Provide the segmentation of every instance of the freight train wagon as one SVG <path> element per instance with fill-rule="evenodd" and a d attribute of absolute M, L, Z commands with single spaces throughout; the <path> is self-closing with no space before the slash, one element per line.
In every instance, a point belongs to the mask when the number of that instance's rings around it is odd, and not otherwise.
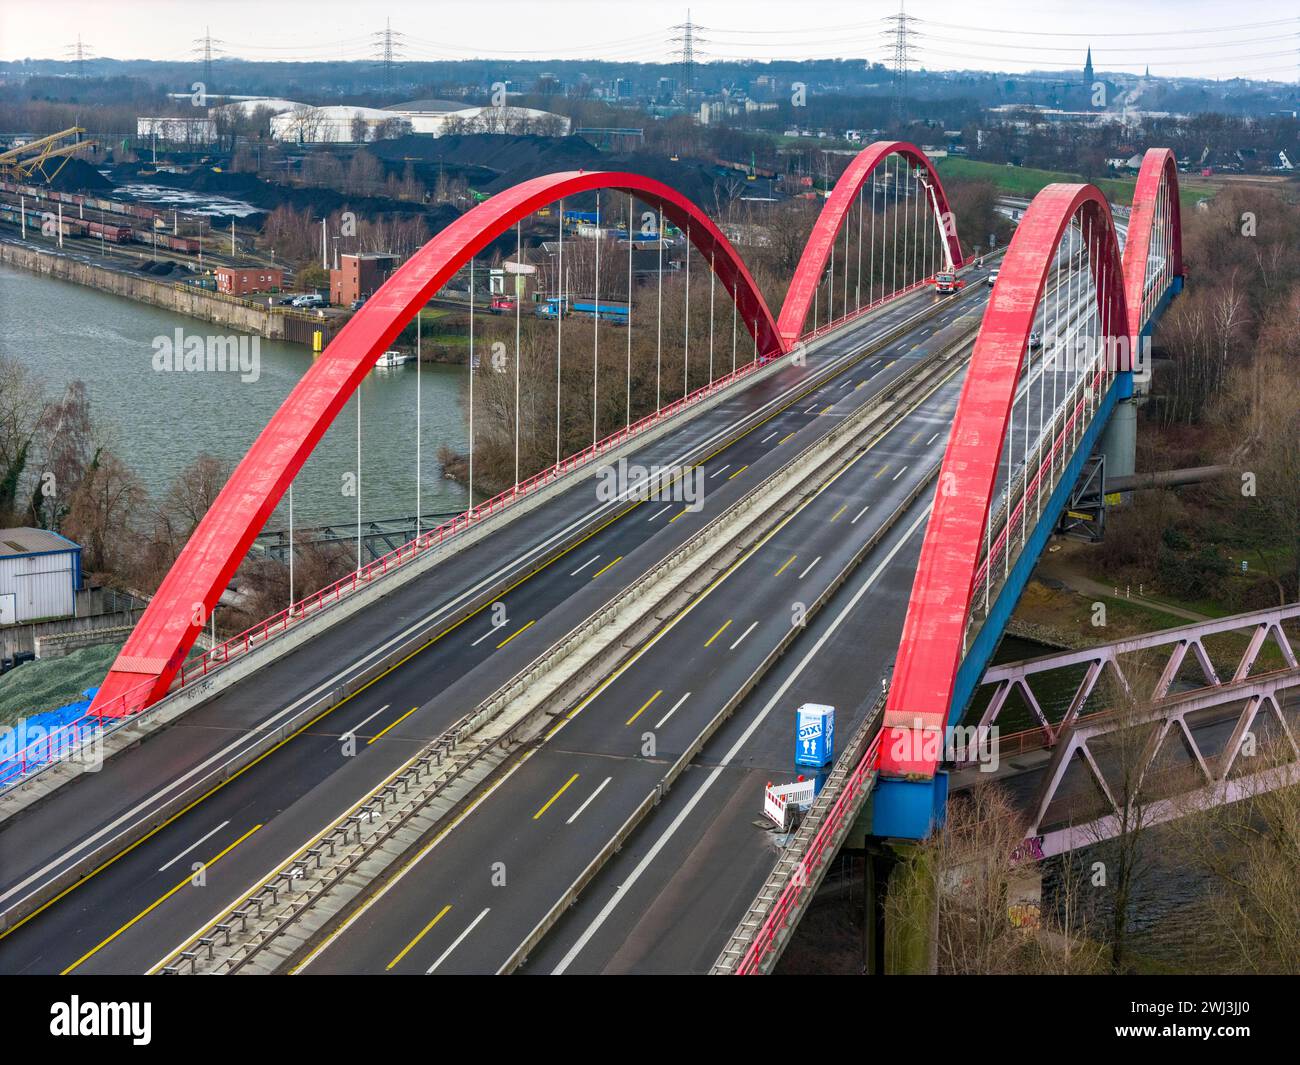
<path fill-rule="evenodd" d="M 26 224 L 29 229 L 43 234 L 47 216 L 52 226 L 58 226 L 57 216 L 52 212 L 44 212 L 28 209 L 23 213 L 17 206 L 3 205 L 0 209 L 0 220 L 21 227 L 21 214 L 26 213 Z M 61 228 L 64 236 L 84 236 L 86 231 L 86 224 L 78 219 L 64 217 Z"/>

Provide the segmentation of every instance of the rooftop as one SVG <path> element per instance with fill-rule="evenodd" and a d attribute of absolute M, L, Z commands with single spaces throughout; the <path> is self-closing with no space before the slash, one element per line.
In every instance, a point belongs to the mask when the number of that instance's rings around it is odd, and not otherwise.
<path fill-rule="evenodd" d="M 27 527 L 0 529 L 0 557 L 9 557 L 40 553 L 81 549 L 79 545 L 51 531 Z"/>

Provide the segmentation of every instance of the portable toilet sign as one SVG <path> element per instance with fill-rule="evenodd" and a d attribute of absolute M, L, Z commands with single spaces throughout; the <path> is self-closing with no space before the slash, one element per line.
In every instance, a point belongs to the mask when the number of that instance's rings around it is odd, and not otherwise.
<path fill-rule="evenodd" d="M 797 728 L 795 764 L 821 768 L 834 760 L 834 707 L 821 704 L 804 704 L 797 709 Z"/>

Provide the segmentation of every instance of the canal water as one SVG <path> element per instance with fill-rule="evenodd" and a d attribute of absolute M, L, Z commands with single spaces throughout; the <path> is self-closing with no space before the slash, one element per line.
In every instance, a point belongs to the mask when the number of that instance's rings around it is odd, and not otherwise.
<path fill-rule="evenodd" d="M 85 382 L 95 421 L 109 431 L 111 443 L 158 501 L 174 478 L 204 451 L 236 463 L 314 359 L 306 347 L 261 340 L 259 377 L 247 383 L 235 372 L 160 372 L 154 369 L 154 338 L 172 337 L 178 327 L 188 336 L 225 332 L 221 327 L 82 286 L 0 266 L 0 351 L 30 368 L 53 399 L 75 378 Z M 362 519 L 397 517 L 416 513 L 416 366 L 409 365 L 371 372 L 360 389 L 362 433 Z M 465 367 L 426 364 L 421 367 L 421 509 L 426 513 L 459 510 L 466 504 L 464 487 L 444 478 L 436 457 L 440 445 L 463 451 L 467 434 L 462 409 L 468 380 Z M 349 402 L 302 469 L 293 487 L 296 526 L 355 521 L 356 496 L 345 494 L 345 481 L 357 468 L 356 399 Z M 284 502 L 267 527 L 283 526 L 287 521 Z"/>

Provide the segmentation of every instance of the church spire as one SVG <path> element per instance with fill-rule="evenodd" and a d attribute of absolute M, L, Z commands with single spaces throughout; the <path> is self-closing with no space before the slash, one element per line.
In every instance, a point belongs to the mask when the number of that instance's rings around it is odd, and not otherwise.
<path fill-rule="evenodd" d="M 1087 50 L 1087 55 L 1083 72 L 1084 83 L 1091 86 L 1094 81 L 1094 69 L 1091 54 L 1090 44 Z"/>

